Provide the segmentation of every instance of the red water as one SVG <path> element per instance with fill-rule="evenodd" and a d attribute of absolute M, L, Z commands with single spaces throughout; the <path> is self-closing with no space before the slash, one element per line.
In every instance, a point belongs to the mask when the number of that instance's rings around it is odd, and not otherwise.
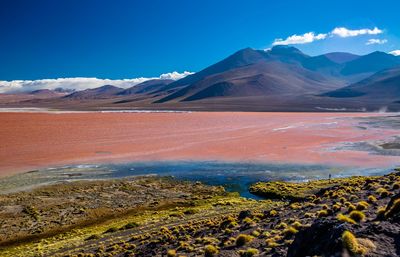
<path fill-rule="evenodd" d="M 85 163 L 164 160 L 213 160 L 329 164 L 375 167 L 393 165 L 399 163 L 399 157 L 375 155 L 362 151 L 332 151 L 331 148 L 346 142 L 370 141 L 387 139 L 399 133 L 395 130 L 370 128 L 363 130 L 357 128 L 357 117 L 373 116 L 382 114 L 322 113 L 246 113 L 224 112 L 195 112 L 193 113 L 65 113 L 61 114 L 47 113 L 0 113 L 0 175 L 6 175 L 27 170 L 57 165 Z"/>

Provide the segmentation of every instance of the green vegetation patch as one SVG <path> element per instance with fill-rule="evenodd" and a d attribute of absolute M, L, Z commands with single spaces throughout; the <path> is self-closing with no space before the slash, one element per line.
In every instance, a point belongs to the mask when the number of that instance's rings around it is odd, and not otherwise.
<path fill-rule="evenodd" d="M 258 182 L 250 186 L 249 191 L 252 194 L 264 197 L 268 199 L 291 200 L 306 200 L 307 198 L 315 196 L 318 193 L 327 190 L 332 187 L 340 185 L 343 186 L 350 186 L 361 182 L 365 182 L 369 177 L 351 177 L 349 178 L 341 178 L 333 179 L 317 180 L 306 182 L 284 182 L 280 181 L 266 182 Z"/>

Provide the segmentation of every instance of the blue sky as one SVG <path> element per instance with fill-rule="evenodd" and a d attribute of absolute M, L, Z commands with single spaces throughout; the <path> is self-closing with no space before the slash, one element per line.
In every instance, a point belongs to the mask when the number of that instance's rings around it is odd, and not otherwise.
<path fill-rule="evenodd" d="M 50 78 L 81 77 L 91 77 L 115 79 L 143 77 L 155 77 L 168 72 L 198 71 L 207 66 L 242 48 L 249 47 L 260 49 L 268 48 L 278 39 L 284 40 L 293 35 L 302 36 L 306 33 L 313 32 L 315 37 L 321 34 L 318 41 L 313 37 L 314 42 L 294 45 L 309 54 L 314 55 L 334 51 L 345 51 L 362 54 L 378 50 L 389 52 L 400 48 L 400 3 L 396 1 L 357 1 L 303 1 L 263 1 L 259 0 L 235 1 L 220 1 L 157 0 L 130 1 L 114 0 L 110 1 L 94 0 L 1 0 L 0 5 L 0 80 L 32 80 Z M 356 36 L 342 37 L 332 32 L 334 28 L 344 28 L 361 32 Z M 370 39 L 376 44 L 366 44 Z"/>

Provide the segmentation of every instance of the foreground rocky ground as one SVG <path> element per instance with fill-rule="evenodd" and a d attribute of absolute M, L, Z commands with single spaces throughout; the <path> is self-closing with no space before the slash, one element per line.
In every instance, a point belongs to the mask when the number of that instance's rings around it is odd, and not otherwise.
<path fill-rule="evenodd" d="M 249 191 L 268 199 L 261 201 L 245 199 L 235 194 L 225 192 L 223 188 L 206 186 L 199 183 L 187 183 L 165 178 L 147 177 L 98 182 L 81 182 L 41 188 L 30 191 L 0 196 L 2 245 L 1 256 L 205 256 L 371 256 L 400 256 L 400 171 L 385 176 L 369 177 L 359 177 L 314 181 L 306 183 L 261 182 L 251 186 Z"/>

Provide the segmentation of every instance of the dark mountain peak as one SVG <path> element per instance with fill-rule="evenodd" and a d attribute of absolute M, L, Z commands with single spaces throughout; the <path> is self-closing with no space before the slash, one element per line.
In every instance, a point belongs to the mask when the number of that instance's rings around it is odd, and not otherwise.
<path fill-rule="evenodd" d="M 247 47 L 236 52 L 224 59 L 194 74 L 185 77 L 179 80 L 174 82 L 167 85 L 162 89 L 159 89 L 165 91 L 195 83 L 211 75 L 216 75 L 214 74 L 225 72 L 229 70 L 257 63 L 261 61 L 265 60 L 269 58 L 268 53 L 262 50 L 255 50 L 251 48 Z M 162 102 L 161 100 L 158 102 Z"/>
<path fill-rule="evenodd" d="M 290 63 L 297 62 L 302 62 L 310 57 L 302 52 L 298 49 L 292 46 L 278 45 L 279 46 L 274 46 L 271 50 L 267 52 L 272 59 Z"/>
<path fill-rule="evenodd" d="M 373 52 L 372 52 L 364 56 L 386 56 L 384 57 L 389 56 L 394 56 L 387 53 L 380 51 L 375 51 Z"/>
<path fill-rule="evenodd" d="M 259 61 L 265 58 L 266 56 L 265 52 L 260 50 L 256 50 L 249 47 L 247 47 L 236 52 L 224 60 L 222 60 L 230 63 L 234 63 L 240 66 L 254 63 Z"/>
<path fill-rule="evenodd" d="M 106 85 L 96 88 L 90 89 L 88 90 L 93 90 L 98 92 L 102 92 L 112 90 L 116 90 L 114 89 L 120 90 L 121 88 L 111 85 Z"/>
<path fill-rule="evenodd" d="M 237 53 L 248 53 L 254 52 L 258 51 L 250 47 L 246 47 L 246 48 L 241 49 L 236 52 Z"/>
<path fill-rule="evenodd" d="M 292 46 L 282 45 L 278 45 L 273 47 L 272 47 L 269 52 L 273 54 L 300 54 L 305 55 L 304 53 L 299 50 L 299 49 Z"/>
<path fill-rule="evenodd" d="M 384 52 L 376 51 L 369 54 L 360 57 L 352 61 L 345 63 L 345 66 L 341 74 L 348 75 L 360 73 L 374 73 L 378 71 L 394 67 L 400 65 L 400 58 Z"/>

